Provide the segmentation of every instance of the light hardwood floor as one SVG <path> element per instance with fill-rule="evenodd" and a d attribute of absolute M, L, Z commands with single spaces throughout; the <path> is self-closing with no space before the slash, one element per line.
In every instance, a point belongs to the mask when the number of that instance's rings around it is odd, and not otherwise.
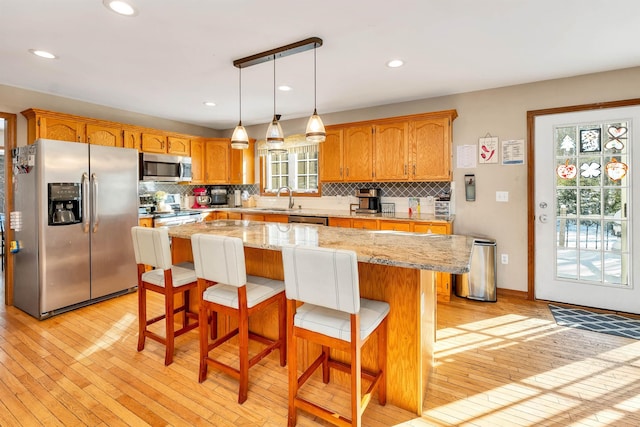
<path fill-rule="evenodd" d="M 136 352 L 137 329 L 136 294 L 131 294 L 41 321 L 36 320 L 12 307 L 0 306 L 0 426 L 61 425 L 117 426 L 121 425 L 182 426 L 285 426 L 287 412 L 286 369 L 279 366 L 276 357 L 266 359 L 250 371 L 249 399 L 242 405 L 237 404 L 237 382 L 212 370 L 203 384 L 197 382 L 197 335 L 195 331 L 179 338 L 173 365 L 165 368 L 163 350 L 159 344 L 148 340 L 145 351 Z M 438 305 L 438 336 L 436 365 L 429 388 L 424 414 L 421 418 L 391 405 L 380 407 L 375 399 L 365 412 L 363 426 L 435 426 L 456 425 L 479 426 L 567 426 L 640 426 L 640 342 L 596 333 L 582 332 L 556 326 L 546 304 L 526 302 L 515 298 L 500 297 L 498 303 L 473 302 L 453 297 L 453 302 Z M 325 387 L 321 383 L 307 390 L 328 401 L 347 402 L 346 390 L 331 386 Z M 325 425 L 300 412 L 298 426 Z"/>

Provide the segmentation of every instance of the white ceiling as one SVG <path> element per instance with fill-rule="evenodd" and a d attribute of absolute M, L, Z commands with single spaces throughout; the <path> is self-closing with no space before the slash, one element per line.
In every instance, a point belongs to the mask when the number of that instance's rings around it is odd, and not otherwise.
<path fill-rule="evenodd" d="M 107 10 L 99 0 L 0 0 L 0 83 L 140 113 L 218 129 L 232 128 L 238 121 L 238 70 L 231 61 L 314 36 L 322 38 L 325 44 L 317 50 L 317 105 L 320 114 L 635 66 L 640 65 L 640 1 L 636 0 L 179 0 L 131 0 L 140 13 L 134 17 L 123 17 Z M 308 116 L 313 111 L 313 50 L 276 60 L 277 83 L 293 86 L 292 92 L 277 92 L 277 110 L 283 120 Z M 273 61 L 242 70 L 244 125 L 268 122 L 273 114 Z M 55 60 L 44 60 L 28 53 L 28 49 L 47 49 L 60 57 Z M 385 67 L 387 59 L 402 58 L 407 64 L 398 70 Z M 203 101 L 215 101 L 217 107 L 204 107 Z"/>

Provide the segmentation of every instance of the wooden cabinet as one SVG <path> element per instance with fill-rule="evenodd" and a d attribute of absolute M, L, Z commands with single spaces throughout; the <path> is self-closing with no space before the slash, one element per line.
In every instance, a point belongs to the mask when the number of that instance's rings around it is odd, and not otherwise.
<path fill-rule="evenodd" d="M 123 132 L 121 126 L 112 125 L 86 124 L 86 140 L 89 144 L 116 147 L 123 147 Z"/>
<path fill-rule="evenodd" d="M 123 133 L 123 147 L 128 148 L 133 148 L 139 151 L 143 151 L 141 149 L 141 131 L 133 129 L 124 129 L 122 133 Z"/>
<path fill-rule="evenodd" d="M 452 140 L 451 123 L 456 116 L 452 113 L 447 117 L 411 120 L 409 124 L 409 136 L 411 151 L 411 181 L 452 181 Z"/>
<path fill-rule="evenodd" d="M 328 221 L 328 226 L 347 228 L 352 228 L 352 222 L 351 218 L 334 217 L 330 217 Z"/>
<path fill-rule="evenodd" d="M 163 154 L 167 153 L 167 141 L 166 136 L 162 134 L 148 133 L 142 133 L 141 142 L 141 148 L 143 152 Z"/>
<path fill-rule="evenodd" d="M 204 179 L 206 184 L 226 184 L 230 182 L 229 171 L 230 140 L 223 138 L 211 138 L 209 139 L 205 139 L 204 150 L 204 164 L 205 170 Z"/>
<path fill-rule="evenodd" d="M 181 156 L 191 156 L 191 143 L 189 138 L 180 137 L 172 136 L 167 136 L 167 153 L 169 154 Z"/>
<path fill-rule="evenodd" d="M 353 218 L 352 221 L 352 228 L 358 229 L 377 230 L 378 228 L 378 221 L 374 219 Z"/>
<path fill-rule="evenodd" d="M 148 218 L 144 217 L 146 218 L 139 218 L 139 226 L 152 228 L 153 226 L 153 218 Z"/>
<path fill-rule="evenodd" d="M 288 223 L 289 217 L 289 215 L 283 214 L 265 214 L 264 217 L 264 221 L 269 222 L 284 223 Z"/>
<path fill-rule="evenodd" d="M 358 182 L 381 181 L 396 182 L 419 181 L 452 181 L 452 122 L 457 116 L 456 109 L 437 112 L 388 118 L 370 121 L 327 126 L 327 140 L 320 145 L 320 181 L 325 182 Z"/>
<path fill-rule="evenodd" d="M 242 213 L 242 220 L 257 221 L 265 221 L 265 215 L 263 214 L 249 213 Z"/>
<path fill-rule="evenodd" d="M 409 177 L 409 124 L 406 120 L 401 122 L 377 125 L 374 126 L 374 179 L 377 181 L 406 181 Z"/>
<path fill-rule="evenodd" d="M 255 184 L 255 141 L 251 141 L 248 148 L 244 150 L 231 149 L 229 138 L 208 138 L 204 139 L 193 139 L 191 146 L 192 168 L 192 183 L 215 184 Z"/>
<path fill-rule="evenodd" d="M 379 229 L 381 230 L 400 231 L 407 232 L 411 231 L 411 222 L 397 221 L 383 220 L 379 220 Z"/>
<path fill-rule="evenodd" d="M 150 153 L 165 154 L 169 154 L 181 156 L 191 156 L 190 138 L 173 136 L 167 136 L 163 133 L 159 133 L 143 132 L 141 138 L 141 151 Z"/>
<path fill-rule="evenodd" d="M 363 182 L 372 181 L 373 177 L 373 134 L 371 125 L 365 126 L 349 127 L 344 130 L 344 155 L 345 181 L 352 182 Z"/>
<path fill-rule="evenodd" d="M 344 165 L 343 156 L 343 129 L 337 129 L 331 130 L 327 129 L 326 134 L 326 139 L 323 143 L 319 144 L 320 152 L 319 163 L 320 161 L 320 180 L 327 182 L 336 182 L 343 181 L 344 177 L 343 170 Z"/>
<path fill-rule="evenodd" d="M 414 222 L 412 231 L 419 233 L 449 234 L 451 234 L 451 225 L 447 223 L 442 223 L 420 222 Z"/>
<path fill-rule="evenodd" d="M 205 168 L 204 164 L 205 160 L 204 144 L 204 140 L 196 138 L 191 141 L 192 175 L 192 179 L 191 184 L 199 184 L 204 183 L 204 178 Z"/>
<path fill-rule="evenodd" d="M 255 184 L 255 140 L 251 140 L 248 148 L 242 150 L 230 148 L 230 184 Z"/>
<path fill-rule="evenodd" d="M 68 116 L 43 110 L 30 109 L 22 112 L 22 115 L 27 118 L 28 123 L 27 134 L 27 143 L 31 144 L 40 138 L 77 142 L 85 142 L 85 131 L 86 123 L 72 116 Z"/>

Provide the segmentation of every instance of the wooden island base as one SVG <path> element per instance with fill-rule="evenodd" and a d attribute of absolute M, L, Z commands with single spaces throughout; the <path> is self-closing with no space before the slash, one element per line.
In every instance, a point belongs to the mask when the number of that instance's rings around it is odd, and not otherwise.
<path fill-rule="evenodd" d="M 390 304 L 388 323 L 387 400 L 391 404 L 421 415 L 429 376 L 433 360 L 433 345 L 435 341 L 436 296 L 435 287 L 435 273 L 431 271 L 359 262 L 360 290 L 362 297 L 385 301 Z M 283 272 L 281 252 L 276 250 L 245 247 L 247 273 L 276 279 L 283 280 Z M 250 329 L 270 337 L 277 336 L 277 314 L 275 310 L 251 318 Z M 174 262 L 192 261 L 190 240 L 181 238 L 173 237 L 172 247 Z M 297 347 L 300 364 L 306 366 L 321 351 L 317 345 L 304 342 Z M 375 364 L 377 341 L 375 334 L 363 349 L 362 360 L 362 368 L 373 368 Z M 332 380 L 349 387 L 349 378 L 346 374 L 332 371 Z M 219 319 L 220 334 L 234 327 L 230 319 Z M 191 303 L 194 311 L 198 304 L 197 295 L 193 295 Z M 269 357 L 279 357 L 276 353 Z"/>

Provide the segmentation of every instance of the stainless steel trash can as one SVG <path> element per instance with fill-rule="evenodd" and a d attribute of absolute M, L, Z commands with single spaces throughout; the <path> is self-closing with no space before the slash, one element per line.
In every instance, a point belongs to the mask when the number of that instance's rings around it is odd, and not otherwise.
<path fill-rule="evenodd" d="M 456 277 L 456 281 L 455 292 L 457 296 L 475 300 L 493 302 L 497 301 L 496 260 L 496 243 L 494 239 L 480 238 L 476 238 L 473 245 L 469 273 L 462 275 Z"/>

